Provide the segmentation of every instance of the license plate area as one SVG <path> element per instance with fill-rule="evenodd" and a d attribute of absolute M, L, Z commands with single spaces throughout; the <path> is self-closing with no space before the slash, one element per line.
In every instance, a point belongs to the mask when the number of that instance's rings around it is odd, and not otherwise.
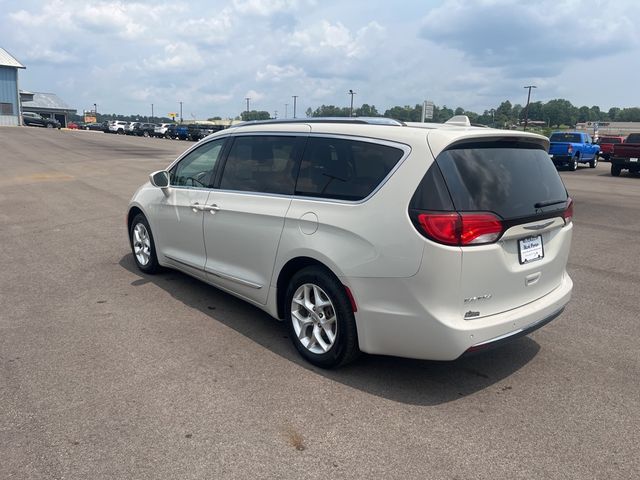
<path fill-rule="evenodd" d="M 520 264 L 528 264 L 540 260 L 544 258 L 544 249 L 542 235 L 528 237 L 518 240 L 518 246 L 519 260 Z"/>

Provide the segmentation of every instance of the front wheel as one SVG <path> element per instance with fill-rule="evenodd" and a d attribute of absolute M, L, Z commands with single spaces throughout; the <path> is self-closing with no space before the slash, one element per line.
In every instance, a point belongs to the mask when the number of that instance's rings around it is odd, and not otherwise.
<path fill-rule="evenodd" d="M 343 285 L 328 271 L 319 267 L 307 267 L 296 273 L 289 283 L 285 298 L 285 320 L 288 324 L 291 339 L 299 353 L 310 363 L 323 368 L 332 368 L 344 365 L 356 359 L 359 353 L 356 325 L 352 307 Z"/>
<path fill-rule="evenodd" d="M 156 273 L 160 268 L 158 262 L 152 232 L 146 217 L 140 213 L 133 218 L 129 232 L 131 246 L 135 261 L 137 266 L 142 272 L 150 274 Z"/>
<path fill-rule="evenodd" d="M 53 125 L 49 123 L 46 125 L 46 128 L 53 128 Z"/>
<path fill-rule="evenodd" d="M 593 159 L 589 162 L 589 167 L 592 168 L 596 168 L 596 167 L 598 163 L 598 155 L 596 154 Z"/>
<path fill-rule="evenodd" d="M 612 164 L 611 167 L 611 175 L 615 177 L 617 177 L 620 175 L 621 171 L 622 170 L 620 166 L 615 164 Z"/>

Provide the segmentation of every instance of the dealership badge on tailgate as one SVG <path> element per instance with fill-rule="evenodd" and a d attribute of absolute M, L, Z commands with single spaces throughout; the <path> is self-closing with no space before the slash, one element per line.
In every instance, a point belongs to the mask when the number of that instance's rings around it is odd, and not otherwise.
<path fill-rule="evenodd" d="M 533 237 L 529 237 L 519 240 L 518 244 L 519 246 L 519 258 L 520 264 L 526 264 L 544 258 L 544 252 L 542 236 L 538 235 Z"/>

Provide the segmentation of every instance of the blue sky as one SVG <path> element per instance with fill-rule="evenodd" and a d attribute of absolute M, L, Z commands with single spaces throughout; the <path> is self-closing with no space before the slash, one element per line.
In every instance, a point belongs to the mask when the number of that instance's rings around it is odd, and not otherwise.
<path fill-rule="evenodd" d="M 527 102 L 523 85 L 536 84 L 532 100 L 568 99 L 576 106 L 625 107 L 640 106 L 640 89 L 637 82 L 640 72 L 640 0 L 448 0 L 398 1 L 270 0 L 182 1 L 0 0 L 0 44 L 28 68 L 19 72 L 21 89 L 56 93 L 79 112 L 97 103 L 100 112 L 149 115 L 152 102 L 156 116 L 178 111 L 182 100 L 184 119 L 235 116 L 247 107 L 245 97 L 250 97 L 250 108 L 292 117 L 293 95 L 297 95 L 297 116 L 322 104 L 349 106 L 349 88 L 356 92 L 354 104 L 374 104 L 381 112 L 395 105 L 414 105 L 428 99 L 438 104 L 481 112 L 507 99 L 518 104 Z"/>

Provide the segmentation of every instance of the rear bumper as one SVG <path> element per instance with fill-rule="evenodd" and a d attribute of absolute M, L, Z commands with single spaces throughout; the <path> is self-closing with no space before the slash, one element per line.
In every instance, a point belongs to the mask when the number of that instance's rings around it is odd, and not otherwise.
<path fill-rule="evenodd" d="M 562 155 L 550 154 L 550 157 L 553 163 L 557 166 L 564 166 L 573 163 L 573 156 L 566 155 Z"/>
<path fill-rule="evenodd" d="M 556 318 L 563 312 L 565 307 L 563 307 L 545 318 L 533 324 L 497 337 L 471 346 L 463 353 L 462 357 L 470 356 L 499 347 L 516 339 L 527 335 L 549 323 Z"/>
<path fill-rule="evenodd" d="M 481 350 L 483 346 L 497 346 L 538 329 L 558 316 L 571 298 L 573 283 L 566 271 L 559 285 L 552 291 L 532 302 L 501 313 L 472 320 L 466 320 L 429 301 L 425 302 L 424 291 L 412 278 L 385 279 L 343 278 L 343 283 L 349 287 L 354 295 L 358 308 L 356 316 L 360 349 L 368 353 L 429 360 L 453 361 L 471 350 Z"/>
<path fill-rule="evenodd" d="M 623 168 L 636 168 L 636 169 L 640 168 L 640 157 L 638 158 L 634 157 L 630 158 L 624 157 L 611 157 L 610 162 L 615 165 L 618 165 Z M 632 159 L 635 158 L 635 160 Z"/>

